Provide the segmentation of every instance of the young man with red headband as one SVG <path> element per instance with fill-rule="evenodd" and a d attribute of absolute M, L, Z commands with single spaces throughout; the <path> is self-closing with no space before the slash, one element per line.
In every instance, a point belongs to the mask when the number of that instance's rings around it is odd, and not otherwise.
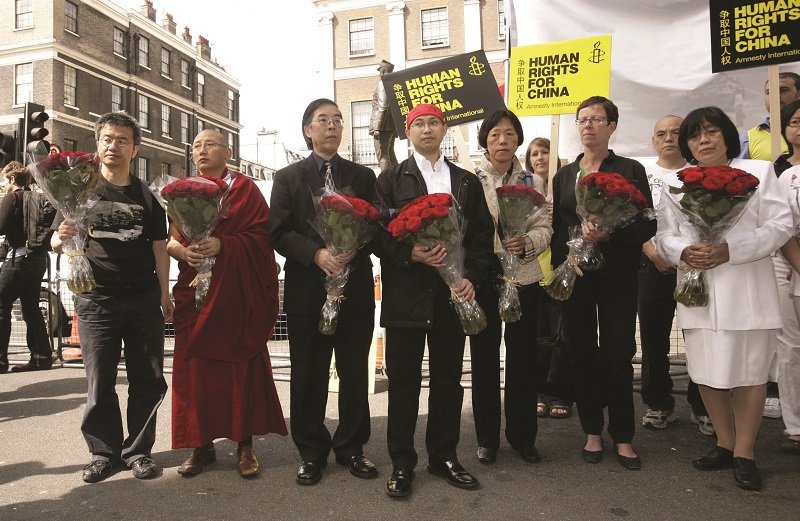
<path fill-rule="evenodd" d="M 417 454 L 414 448 L 414 435 L 418 416 L 422 361 L 427 339 L 429 362 L 430 385 L 426 439 L 429 472 L 442 476 L 452 485 L 460 488 L 473 489 L 479 486 L 478 481 L 462 467 L 457 458 L 463 389 L 460 383 L 465 336 L 450 301 L 451 292 L 437 272 L 448 252 L 439 245 L 431 248 L 399 242 L 383 229 L 375 242 L 376 253 L 380 256 L 384 289 L 380 324 L 386 328 L 386 358 L 389 381 L 388 447 L 394 467 L 385 491 L 389 496 L 400 497 L 410 495 Z M 487 207 L 480 182 L 474 174 L 454 165 L 441 153 L 440 146 L 447 129 L 443 112 L 436 105 L 422 104 L 415 107 L 407 116 L 406 132 L 415 149 L 412 157 L 381 172 L 376 185 L 376 203 L 385 225 L 404 206 L 417 197 L 431 193 L 451 193 L 463 213 L 465 225 L 463 241 L 465 264 L 464 277 L 454 293 L 459 299 L 474 300 L 477 285 L 487 283 L 488 269 L 492 261 L 494 226 Z"/>

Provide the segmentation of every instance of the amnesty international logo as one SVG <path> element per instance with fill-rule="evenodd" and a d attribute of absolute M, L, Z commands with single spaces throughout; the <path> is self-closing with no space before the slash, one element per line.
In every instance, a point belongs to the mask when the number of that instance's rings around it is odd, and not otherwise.
<path fill-rule="evenodd" d="M 481 76 L 485 74 L 486 66 L 479 62 L 476 56 L 472 56 L 469 61 L 470 62 L 469 69 L 469 75 L 476 76 Z"/>
<path fill-rule="evenodd" d="M 604 61 L 603 56 L 607 53 L 601 49 L 601 43 L 602 42 L 598 41 L 593 44 L 593 49 L 588 59 L 591 63 L 598 64 Z"/>

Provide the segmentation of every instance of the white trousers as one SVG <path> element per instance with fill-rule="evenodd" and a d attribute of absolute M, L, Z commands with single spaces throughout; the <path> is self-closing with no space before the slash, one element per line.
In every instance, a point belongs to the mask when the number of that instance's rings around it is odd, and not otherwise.
<path fill-rule="evenodd" d="M 783 256 L 779 254 L 773 257 L 773 262 L 778 290 L 783 327 L 777 334 L 777 379 L 780 397 L 782 415 L 786 429 L 786 435 L 800 435 L 800 320 L 800 296 L 793 297 L 791 293 L 791 284 L 787 277 L 792 270 L 790 266 Z M 796 272 L 792 276 L 799 276 Z"/>

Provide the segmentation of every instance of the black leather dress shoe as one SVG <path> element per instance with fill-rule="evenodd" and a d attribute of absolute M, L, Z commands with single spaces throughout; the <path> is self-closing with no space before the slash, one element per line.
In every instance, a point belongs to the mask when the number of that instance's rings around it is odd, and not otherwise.
<path fill-rule="evenodd" d="M 11 372 L 26 372 L 44 370 L 48 370 L 52 368 L 52 360 L 48 359 L 41 360 L 37 359 L 30 359 L 26 364 L 19 366 L 15 366 L 11 368 Z"/>
<path fill-rule="evenodd" d="M 535 464 L 541 462 L 541 457 L 537 449 L 533 446 L 524 446 L 515 450 L 517 450 L 523 460 L 529 463 Z"/>
<path fill-rule="evenodd" d="M 617 459 L 622 467 L 628 470 L 641 470 L 642 466 L 640 456 L 628 457 L 617 453 Z"/>
<path fill-rule="evenodd" d="M 83 481 L 87 483 L 96 483 L 106 479 L 113 473 L 114 466 L 110 461 L 104 460 L 95 460 L 86 465 L 83 470 L 82 477 Z"/>
<path fill-rule="evenodd" d="M 138 479 L 151 479 L 157 477 L 159 474 L 159 468 L 152 458 L 146 456 L 136 459 L 131 465 L 131 468 L 133 476 Z"/>
<path fill-rule="evenodd" d="M 363 455 L 357 455 L 349 457 L 345 460 L 336 459 L 338 464 L 346 466 L 352 475 L 364 479 L 370 479 L 378 476 L 378 471 L 376 465 Z"/>
<path fill-rule="evenodd" d="M 733 457 L 733 463 L 734 475 L 737 486 L 744 489 L 753 490 L 761 490 L 762 486 L 762 481 L 760 473 L 755 464 L 754 460 L 737 457 Z"/>
<path fill-rule="evenodd" d="M 496 462 L 497 453 L 497 449 L 486 447 L 478 447 L 477 454 L 477 458 L 480 463 L 486 464 L 490 464 Z"/>
<path fill-rule="evenodd" d="M 314 461 L 305 461 L 304 459 L 297 473 L 296 482 L 301 485 L 312 485 L 317 483 L 321 480 L 322 476 L 321 470 L 325 465 Z"/>
<path fill-rule="evenodd" d="M 413 471 L 402 467 L 394 467 L 386 486 L 386 494 L 391 497 L 404 497 L 409 495 L 412 491 Z"/>
<path fill-rule="evenodd" d="M 602 449 L 598 451 L 590 451 L 582 447 L 581 451 L 582 459 L 587 463 L 593 464 L 597 464 L 601 462 L 603 458 L 604 453 Z"/>
<path fill-rule="evenodd" d="M 468 489 L 474 489 L 479 487 L 479 483 L 477 479 L 466 471 L 460 463 L 456 460 L 439 461 L 429 460 L 427 467 L 429 472 L 433 474 L 445 477 L 448 483 L 459 488 Z"/>
<path fill-rule="evenodd" d="M 722 447 L 716 446 L 708 453 L 704 456 L 694 459 L 692 462 L 695 467 L 700 470 L 707 471 L 719 470 L 732 467 L 734 458 L 731 450 Z"/>

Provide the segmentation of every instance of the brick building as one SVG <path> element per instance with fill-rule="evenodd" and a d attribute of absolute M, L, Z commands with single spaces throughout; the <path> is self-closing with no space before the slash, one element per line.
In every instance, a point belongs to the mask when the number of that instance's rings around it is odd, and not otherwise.
<path fill-rule="evenodd" d="M 379 77 L 377 68 L 383 58 L 392 62 L 396 71 L 455 55 L 480 49 L 485 51 L 496 79 L 501 82 L 504 77 L 505 43 L 504 20 L 505 0 L 313 0 L 318 12 L 322 45 L 320 69 L 329 74 L 327 80 L 331 86 L 330 95 L 334 97 L 344 114 L 347 126 L 339 152 L 362 164 L 376 166 L 373 140 L 368 131 L 373 91 Z M 451 128 L 443 146 L 446 156 L 457 157 L 452 138 L 455 130 Z M 470 150 L 477 152 L 477 124 L 468 124 Z M 396 140 L 396 154 L 400 160 L 408 156 L 408 142 Z"/>
<path fill-rule="evenodd" d="M 151 0 L 144 0 L 140 12 L 124 10 L 108 0 L 5 0 L 0 5 L 0 77 L 4 87 L 0 89 L 0 133 L 13 134 L 26 102 L 34 102 L 45 106 L 50 118 L 46 125 L 50 133 L 47 139 L 67 150 L 95 150 L 93 126 L 100 114 L 123 109 L 137 118 L 143 129 L 143 142 L 132 171 L 141 178 L 152 179 L 162 173 L 183 177 L 187 167 L 186 148 L 196 133 L 205 128 L 216 128 L 225 135 L 234 153 L 230 166 L 239 164 L 239 82 L 212 59 L 208 40 L 200 35 L 195 42 L 187 26 L 180 35 L 171 14 L 165 13 L 160 24 L 156 22 L 156 11 Z"/>

